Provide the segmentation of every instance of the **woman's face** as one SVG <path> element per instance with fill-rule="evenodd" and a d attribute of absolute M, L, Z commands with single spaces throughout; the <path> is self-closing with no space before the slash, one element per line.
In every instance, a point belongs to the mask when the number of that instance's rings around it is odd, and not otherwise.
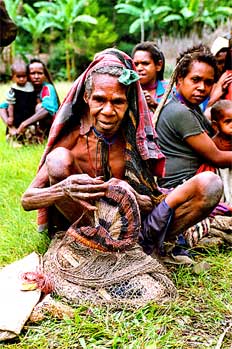
<path fill-rule="evenodd" d="M 193 61 L 186 76 L 178 78 L 177 83 L 177 90 L 185 99 L 185 100 L 194 105 L 198 105 L 202 103 L 209 95 L 211 91 L 214 81 L 215 72 L 213 67 L 206 63 L 197 61 Z"/>
<path fill-rule="evenodd" d="M 41 86 L 44 81 L 45 81 L 45 77 L 43 64 L 38 62 L 34 62 L 29 65 L 29 76 L 32 83 L 35 87 L 37 86 Z"/>
<path fill-rule="evenodd" d="M 140 78 L 140 82 L 142 86 L 147 84 L 151 84 L 155 82 L 156 82 L 157 76 L 157 72 L 161 70 L 162 66 L 162 62 L 161 60 L 157 63 L 155 63 L 151 56 L 150 52 L 141 50 L 139 50 L 135 52 L 133 59 L 137 71 Z"/>
<path fill-rule="evenodd" d="M 93 120 L 93 124 L 98 132 L 107 137 L 112 137 L 119 129 L 126 112 L 128 108 L 128 103 L 126 94 L 127 90 L 125 86 L 118 82 L 118 78 L 107 74 L 95 74 L 93 80 L 93 87 L 90 97 L 85 91 L 84 98 L 85 102 L 87 103 L 89 108 L 89 112 Z"/>

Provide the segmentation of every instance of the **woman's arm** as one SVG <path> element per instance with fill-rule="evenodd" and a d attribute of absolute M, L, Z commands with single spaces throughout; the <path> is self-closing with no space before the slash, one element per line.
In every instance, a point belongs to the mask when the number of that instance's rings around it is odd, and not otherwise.
<path fill-rule="evenodd" d="M 0 108 L 0 116 L 5 125 L 9 125 L 7 124 L 8 116 L 8 112 L 6 108 Z"/>
<path fill-rule="evenodd" d="M 189 145 L 197 154 L 208 162 L 217 167 L 225 168 L 226 167 L 232 167 L 232 151 L 223 151 L 219 150 L 212 140 L 207 134 L 208 133 L 203 132 L 203 133 L 197 135 L 186 137 L 185 140 Z"/>
<path fill-rule="evenodd" d="M 24 132 L 27 127 L 32 124 L 38 121 L 43 119 L 49 115 L 49 113 L 46 109 L 42 108 L 40 108 L 37 112 L 27 119 L 21 123 L 17 130 L 17 131 L 19 134 Z"/>
<path fill-rule="evenodd" d="M 90 204 L 88 201 L 99 199 L 99 198 L 104 196 L 109 185 L 100 178 L 92 178 L 85 174 L 80 174 L 72 175 L 68 177 L 60 182 L 56 184 L 49 186 L 49 180 L 47 171 L 46 164 L 44 164 L 39 171 L 37 175 L 29 187 L 25 192 L 22 197 L 21 201 L 22 205 L 25 210 L 34 210 L 39 208 L 48 207 L 57 204 L 61 200 L 65 198 L 69 198 L 73 201 L 77 201 L 84 207 L 91 210 L 96 209 L 96 207 Z"/>
<path fill-rule="evenodd" d="M 212 89 L 210 94 L 210 98 L 207 104 L 207 105 L 206 109 L 204 113 L 206 117 L 210 120 L 211 118 L 210 112 L 212 105 L 220 99 L 221 99 L 223 95 L 225 95 L 226 92 L 228 87 L 232 82 L 232 73 L 224 72 L 219 79 L 214 85 Z"/>

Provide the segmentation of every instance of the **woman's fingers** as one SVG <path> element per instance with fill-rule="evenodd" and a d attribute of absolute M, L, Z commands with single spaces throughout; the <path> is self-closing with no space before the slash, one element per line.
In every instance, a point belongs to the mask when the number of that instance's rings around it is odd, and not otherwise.
<path fill-rule="evenodd" d="M 109 184 L 103 181 L 102 177 L 93 178 L 85 174 L 79 175 L 71 175 L 64 181 L 62 186 L 64 194 L 69 197 L 74 201 L 78 202 L 85 208 L 89 210 L 97 210 L 97 207 L 89 202 L 93 201 L 98 200 L 104 196 L 109 186 Z"/>
<path fill-rule="evenodd" d="M 97 209 L 97 207 L 93 205 L 92 205 L 89 203 L 83 200 L 76 200 L 82 207 L 92 211 L 96 211 Z"/>
<path fill-rule="evenodd" d="M 74 200 L 80 200 L 78 199 L 85 200 L 94 200 L 99 199 L 104 196 L 105 196 L 105 192 L 97 192 L 92 193 L 80 192 L 72 192 L 72 190 L 69 194 L 70 197 Z"/>
<path fill-rule="evenodd" d="M 93 178 L 86 174 L 80 174 L 82 175 L 76 174 L 78 175 L 72 175 L 68 177 L 66 181 L 72 184 L 103 184 L 104 182 L 104 180 L 100 177 Z"/>
<path fill-rule="evenodd" d="M 70 191 L 73 193 L 77 192 L 78 193 L 91 193 L 104 192 L 108 189 L 108 185 L 106 184 L 94 184 L 96 185 L 88 184 L 70 184 L 68 188 L 68 191 Z"/>
<path fill-rule="evenodd" d="M 94 193 L 86 193 L 74 192 L 70 192 L 68 195 L 72 200 L 79 203 L 82 207 L 92 211 L 95 210 L 97 210 L 97 207 L 91 203 L 87 202 L 89 201 L 93 201 L 98 200 L 106 194 L 104 192 Z"/>

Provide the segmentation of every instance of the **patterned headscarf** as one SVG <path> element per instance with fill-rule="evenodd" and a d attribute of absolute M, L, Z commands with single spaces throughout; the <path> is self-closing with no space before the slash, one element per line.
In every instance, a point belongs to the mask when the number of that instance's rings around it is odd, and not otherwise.
<path fill-rule="evenodd" d="M 151 116 L 136 74 L 136 70 L 132 59 L 125 53 L 117 49 L 111 48 L 98 53 L 87 69 L 77 78 L 60 107 L 56 115 L 49 134 L 48 142 L 41 160 L 40 166 L 42 166 L 48 153 L 52 150 L 60 136 L 68 125 L 78 123 L 80 116 L 78 112 L 83 104 L 84 84 L 87 77 L 98 68 L 106 66 L 118 66 L 123 67 L 123 73 L 118 79 L 122 84 L 130 86 L 128 93 L 128 113 L 127 124 L 125 129 L 126 147 L 126 165 L 125 178 L 132 187 L 142 194 L 150 196 L 153 200 L 154 204 L 160 201 L 159 198 L 161 194 L 155 183 L 154 176 L 162 176 L 164 172 L 165 157 L 161 152 L 156 141 L 157 135 L 152 125 Z"/>

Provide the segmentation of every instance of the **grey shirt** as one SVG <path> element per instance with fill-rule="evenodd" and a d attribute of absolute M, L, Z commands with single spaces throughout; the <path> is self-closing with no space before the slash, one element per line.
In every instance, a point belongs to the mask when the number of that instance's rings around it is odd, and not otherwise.
<path fill-rule="evenodd" d="M 211 127 L 209 122 L 203 114 L 201 113 L 200 108 L 195 109 L 191 109 L 187 106 L 179 101 L 174 95 L 171 100 L 165 105 L 159 117 L 156 128 L 158 135 L 158 140 L 161 150 L 166 157 L 165 177 L 158 180 L 160 186 L 163 187 L 170 188 L 175 187 L 195 175 L 197 170 L 204 161 L 187 143 L 185 140 L 187 137 L 200 134 L 204 132 L 211 133 Z"/>

